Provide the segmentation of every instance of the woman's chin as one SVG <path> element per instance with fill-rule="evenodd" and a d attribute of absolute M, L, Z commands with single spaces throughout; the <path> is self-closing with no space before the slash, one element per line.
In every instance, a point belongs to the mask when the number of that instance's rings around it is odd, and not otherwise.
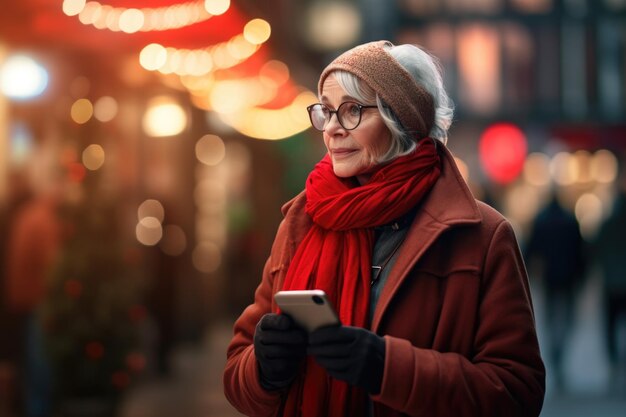
<path fill-rule="evenodd" d="M 354 169 L 355 168 L 341 166 L 343 165 L 341 164 L 334 164 L 333 169 L 334 172 L 337 177 L 344 178 L 348 178 L 353 177 L 359 174 L 359 171 Z"/>

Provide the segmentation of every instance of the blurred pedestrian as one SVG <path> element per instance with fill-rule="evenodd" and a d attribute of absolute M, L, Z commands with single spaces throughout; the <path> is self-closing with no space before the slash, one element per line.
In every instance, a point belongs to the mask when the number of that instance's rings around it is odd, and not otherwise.
<path fill-rule="evenodd" d="M 280 225 L 253 304 L 246 308 L 235 324 L 224 375 L 225 396 L 244 414 L 258 416 L 403 416 L 407 415 L 468 416 L 538 416 L 544 397 L 544 367 L 540 357 L 527 278 L 514 233 L 508 221 L 490 207 L 474 199 L 445 144 L 453 113 L 435 59 L 419 47 L 380 41 L 357 46 L 335 59 L 321 74 L 318 86 L 319 102 L 307 107 L 313 128 L 321 131 L 328 153 L 309 174 L 304 191 L 283 207 L 284 220 Z M 305 332 L 288 316 L 278 312 L 273 296 L 278 290 L 322 289 L 327 293 L 343 324 Z"/>
<path fill-rule="evenodd" d="M 11 335 L 3 338 L 0 344 L 0 417 L 17 415 L 19 391 L 18 384 L 18 371 L 23 349 L 23 338 L 21 337 L 20 314 L 16 314 L 7 305 L 6 289 L 7 285 L 7 264 L 9 260 L 9 232 L 16 213 L 20 211 L 22 204 L 30 200 L 32 191 L 25 174 L 22 170 L 15 169 L 9 171 L 8 180 L 9 187 L 4 203 L 0 208 L 0 330 L 3 335 Z"/>
<path fill-rule="evenodd" d="M 540 211 L 534 221 L 525 251 L 525 257 L 532 271 L 537 270 L 544 289 L 545 310 L 548 338 L 548 357 L 554 368 L 554 377 L 555 387 L 559 390 L 564 388 L 563 354 L 569 340 L 574 318 L 576 298 L 585 273 L 586 259 L 586 253 L 578 222 L 575 216 L 560 204 L 557 194 L 553 192 L 551 199 L 547 205 Z M 534 268 L 534 261 L 539 263 L 540 267 Z"/>
<path fill-rule="evenodd" d="M 16 320 L 15 342 L 20 345 L 20 375 L 22 380 L 23 414 L 27 417 L 45 417 L 51 414 L 51 383 L 49 365 L 46 356 L 41 321 L 38 315 L 38 310 L 46 296 L 47 278 L 57 259 L 61 243 L 61 225 L 58 211 L 61 203 L 62 188 L 57 173 L 51 173 L 41 178 L 33 196 L 19 207 L 14 214 L 7 236 L 6 277 L 4 292 L 6 309 Z"/>
<path fill-rule="evenodd" d="M 626 394 L 626 346 L 620 346 L 618 335 L 622 333 L 626 334 L 626 198 L 626 167 L 622 166 L 622 172 L 620 180 L 618 193 L 615 199 L 611 215 L 602 225 L 596 238 L 594 248 L 595 258 L 601 267 L 603 278 L 604 298 L 606 325 L 606 343 L 612 368 L 612 386 Z M 620 332 L 620 323 L 622 328 Z"/>

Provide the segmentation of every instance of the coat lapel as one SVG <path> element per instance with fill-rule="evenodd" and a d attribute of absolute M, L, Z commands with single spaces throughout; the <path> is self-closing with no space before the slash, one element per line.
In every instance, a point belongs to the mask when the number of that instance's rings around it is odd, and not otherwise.
<path fill-rule="evenodd" d="M 442 145 L 438 146 L 442 162 L 442 174 L 422 203 L 410 228 L 404 243 L 400 249 L 397 259 L 393 268 L 390 272 L 386 285 L 383 289 L 374 314 L 372 329 L 376 331 L 393 298 L 410 272 L 426 251 L 441 234 L 452 227 L 463 224 L 473 224 L 481 222 L 481 216 L 474 198 L 457 168 L 452 156 L 446 147 Z"/>

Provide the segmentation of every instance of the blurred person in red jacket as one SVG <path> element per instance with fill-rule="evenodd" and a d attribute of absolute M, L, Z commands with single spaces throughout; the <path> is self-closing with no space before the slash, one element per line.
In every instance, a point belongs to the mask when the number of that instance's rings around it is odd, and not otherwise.
<path fill-rule="evenodd" d="M 22 315 L 15 312 L 7 306 L 6 287 L 6 266 L 8 258 L 9 231 L 16 212 L 20 211 L 22 204 L 32 199 L 32 191 L 27 178 L 23 170 L 15 169 L 9 169 L 6 183 L 11 185 L 7 188 L 6 197 L 0 207 L 0 266 L 0 315 L 0 329 L 4 335 L 10 335 L 10 337 L 4 337 L 0 346 L 0 416 L 13 414 L 19 402 L 17 398 L 18 394 L 17 382 L 18 364 L 23 350 L 21 332 L 23 327 L 19 325 Z"/>
<path fill-rule="evenodd" d="M 225 395 L 240 412 L 252 416 L 538 416 L 543 405 L 545 373 L 538 345 L 527 274 L 511 225 L 497 211 L 473 198 L 445 144 L 453 113 L 435 58 L 413 45 L 395 46 L 386 40 L 357 46 L 332 61 L 321 74 L 318 86 L 320 102 L 307 107 L 312 125 L 321 133 L 328 152 L 308 176 L 305 190 L 283 207 L 283 217 L 253 302 L 236 321 L 223 377 Z M 288 316 L 279 312 L 273 297 L 278 290 L 322 289 L 327 293 L 343 324 L 305 332 Z"/>
<path fill-rule="evenodd" d="M 17 321 L 17 343 L 21 345 L 20 371 L 23 389 L 23 414 L 28 417 L 43 417 L 51 414 L 51 383 L 49 367 L 45 352 L 42 326 L 37 314 L 38 309 L 46 296 L 47 279 L 57 259 L 61 244 L 61 224 L 58 211 L 61 203 L 63 190 L 60 173 L 51 168 L 48 172 L 40 167 L 39 175 L 35 175 L 33 187 L 35 191 L 31 199 L 24 202 L 14 214 L 8 231 L 6 263 L 6 279 L 4 291 L 6 308 Z"/>

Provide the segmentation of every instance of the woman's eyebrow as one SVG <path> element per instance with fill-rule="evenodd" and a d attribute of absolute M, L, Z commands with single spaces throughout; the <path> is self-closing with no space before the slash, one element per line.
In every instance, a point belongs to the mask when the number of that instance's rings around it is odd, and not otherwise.
<path fill-rule="evenodd" d="M 346 101 L 357 101 L 355 98 L 349 95 L 344 95 L 340 98 L 342 103 Z M 322 102 L 327 101 L 329 100 L 327 96 L 326 95 L 322 95 L 320 98 L 321 103 Z"/>

